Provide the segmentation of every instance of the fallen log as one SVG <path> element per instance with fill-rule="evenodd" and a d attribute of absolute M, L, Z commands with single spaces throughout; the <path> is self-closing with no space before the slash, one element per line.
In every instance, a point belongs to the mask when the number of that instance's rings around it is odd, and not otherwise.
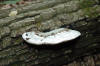
<path fill-rule="evenodd" d="M 94 0 L 88 1 L 90 0 L 85 1 L 81 0 L 43 0 L 44 1 L 38 0 L 32 0 L 30 4 L 19 6 L 18 6 L 15 8 L 4 9 L 0 9 L 0 66 L 6 66 L 4 65 L 12 66 L 16 65 L 17 66 L 55 66 L 60 66 L 64 64 L 67 64 L 71 62 L 76 60 L 76 59 L 87 55 L 91 55 L 91 54 L 99 51 L 100 49 L 99 45 L 100 41 L 100 25 L 99 27 L 100 21 L 100 3 L 98 0 Z M 78 38 L 72 41 L 61 43 L 58 45 L 52 45 L 54 46 L 48 45 L 42 45 L 38 46 L 29 44 L 25 42 L 22 38 L 22 34 L 25 32 L 32 31 L 40 31 L 45 32 L 50 31 L 54 29 L 61 28 L 59 27 L 64 27 L 77 30 L 81 32 L 82 35 Z M 14 10 L 17 10 L 18 12 L 19 13 L 14 16 L 9 16 L 9 13 Z"/>

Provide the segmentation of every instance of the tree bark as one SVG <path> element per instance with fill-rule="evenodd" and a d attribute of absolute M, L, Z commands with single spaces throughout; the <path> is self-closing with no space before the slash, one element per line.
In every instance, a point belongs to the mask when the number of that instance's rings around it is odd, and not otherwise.
<path fill-rule="evenodd" d="M 79 58 L 89 55 L 91 56 L 93 53 L 98 52 L 99 52 L 100 48 L 100 26 L 100 4 L 99 0 L 86 0 L 88 1 L 80 0 L 34 0 L 29 4 L 18 6 L 15 8 L 4 9 L 0 9 L 0 66 L 41 66 L 62 66 L 60 65 L 71 63 L 69 62 L 75 61 Z M 40 45 L 42 46 L 31 45 L 27 43 L 23 40 L 21 36 L 24 32 L 31 31 L 49 31 L 61 27 L 66 27 L 80 31 L 82 35 L 78 38 L 72 41 L 66 42 L 56 45 Z M 13 17 L 9 17 L 8 14 L 14 9 L 15 9 L 19 12 L 18 13 L 17 15 Z M 74 63 L 76 62 L 72 62 Z M 87 64 L 89 64 L 88 62 Z"/>

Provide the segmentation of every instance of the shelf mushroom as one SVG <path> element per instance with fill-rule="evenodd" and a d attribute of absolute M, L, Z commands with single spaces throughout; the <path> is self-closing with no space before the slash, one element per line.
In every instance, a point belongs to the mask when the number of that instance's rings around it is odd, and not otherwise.
<path fill-rule="evenodd" d="M 64 42 L 66 42 L 74 39 L 80 36 L 82 34 L 78 31 L 64 28 L 58 28 L 60 29 L 51 30 L 53 31 L 42 33 L 44 32 L 33 32 L 35 31 L 31 32 L 27 32 L 22 35 L 22 38 L 28 43 L 37 45 L 48 44 L 54 45 L 57 44 Z"/>

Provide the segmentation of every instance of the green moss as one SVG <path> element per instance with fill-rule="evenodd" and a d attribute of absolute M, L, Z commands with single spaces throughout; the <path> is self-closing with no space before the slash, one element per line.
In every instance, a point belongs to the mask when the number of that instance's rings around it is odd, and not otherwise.
<path fill-rule="evenodd" d="M 36 23 L 36 25 L 38 28 L 41 27 L 41 22 L 37 22 L 39 23 Z"/>
<path fill-rule="evenodd" d="M 93 18 L 98 16 L 97 10 L 98 6 L 94 7 L 91 7 L 97 2 L 93 0 L 80 0 L 80 8 L 83 9 L 84 16 L 88 17 L 89 18 Z"/>
<path fill-rule="evenodd" d="M 20 38 L 13 40 L 14 44 L 14 45 L 19 44 L 23 41 L 22 38 Z"/>
<path fill-rule="evenodd" d="M 15 4 L 20 1 L 22 0 L 7 0 L 3 1 L 3 0 L 0 2 L 0 4 Z"/>
<path fill-rule="evenodd" d="M 90 6 L 91 6 L 96 3 L 94 0 L 80 0 L 80 8 L 86 8 Z"/>
<path fill-rule="evenodd" d="M 90 17 L 88 18 L 93 18 L 98 16 L 99 15 L 97 11 L 97 7 L 93 8 L 86 8 L 82 11 L 84 11 L 84 15 Z"/>

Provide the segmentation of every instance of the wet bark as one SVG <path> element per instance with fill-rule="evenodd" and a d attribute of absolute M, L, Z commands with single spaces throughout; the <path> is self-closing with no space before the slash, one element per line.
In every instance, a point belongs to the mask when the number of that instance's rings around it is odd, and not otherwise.
<path fill-rule="evenodd" d="M 30 4 L 18 6 L 16 8 L 4 9 L 0 9 L 0 66 L 6 66 L 4 65 L 12 66 L 16 65 L 17 66 L 60 66 L 64 64 L 67 64 L 81 57 L 92 54 L 99 51 L 100 49 L 100 25 L 99 27 L 100 21 L 100 16 L 99 18 L 100 12 L 100 5 L 99 0 L 88 1 L 78 0 L 37 0 L 33 0 Z M 49 31 L 61 27 L 66 27 L 80 31 L 82 35 L 78 38 L 72 41 L 63 43 L 56 45 L 40 45 L 42 46 L 31 45 L 27 43 L 23 40 L 21 36 L 24 32 L 31 31 Z M 15 9 L 18 11 L 18 15 L 17 15 L 13 17 L 9 17 L 8 14 L 14 9 Z M 89 64 L 88 62 L 87 64 Z M 84 4 L 85 3 L 87 4 Z"/>

